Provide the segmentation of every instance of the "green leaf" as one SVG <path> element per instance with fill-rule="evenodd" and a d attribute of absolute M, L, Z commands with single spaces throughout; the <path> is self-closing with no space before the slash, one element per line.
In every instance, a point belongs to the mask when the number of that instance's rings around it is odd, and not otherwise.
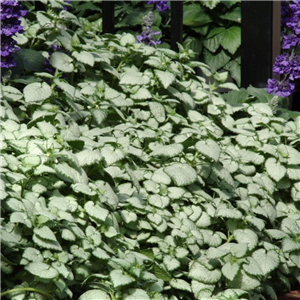
<path fill-rule="evenodd" d="M 28 84 L 23 90 L 25 101 L 26 103 L 42 101 L 47 99 L 52 95 L 52 91 L 49 85 L 45 82 L 39 83 L 40 82 L 36 82 L 34 83 Z"/>
<path fill-rule="evenodd" d="M 45 70 L 44 69 L 44 64 L 46 60 L 46 58 L 39 52 L 35 50 L 23 48 L 19 49 L 16 54 L 18 58 L 20 58 L 22 61 L 24 68 L 30 71 L 37 71 L 37 72 Z"/>
<path fill-rule="evenodd" d="M 96 248 L 93 252 L 92 254 L 96 257 L 101 260 L 107 260 L 111 259 L 111 255 L 107 254 L 108 253 L 104 250 L 100 248 Z"/>
<path fill-rule="evenodd" d="M 80 52 L 74 51 L 72 54 L 72 56 L 78 60 L 78 61 L 93 67 L 95 62 L 94 56 L 90 53 L 86 51 L 82 51 Z"/>
<path fill-rule="evenodd" d="M 163 86 L 166 89 L 174 82 L 176 78 L 174 74 L 167 71 L 163 71 L 155 69 L 154 72 L 157 77 L 159 81 Z"/>
<path fill-rule="evenodd" d="M 236 263 L 227 262 L 222 268 L 222 274 L 228 279 L 232 281 L 235 277 L 240 269 L 240 266 Z"/>
<path fill-rule="evenodd" d="M 41 228 L 34 228 L 33 232 L 38 236 L 43 239 L 48 240 L 50 240 L 58 243 L 58 242 L 54 234 L 50 228 L 46 226 L 42 226 Z"/>
<path fill-rule="evenodd" d="M 221 277 L 221 271 L 217 269 L 213 270 L 209 270 L 199 263 L 197 262 L 192 262 L 190 265 L 188 276 L 192 279 L 194 279 L 203 283 L 210 284 L 211 284 L 215 283 L 219 281 Z"/>
<path fill-rule="evenodd" d="M 135 280 L 134 278 L 126 274 L 124 271 L 120 270 L 114 270 L 110 272 L 110 277 L 112 281 L 114 288 L 116 288 L 128 285 L 134 282 Z"/>
<path fill-rule="evenodd" d="M 226 54 L 223 50 L 217 52 L 217 54 L 213 54 L 207 50 L 205 48 L 203 52 L 204 54 L 204 59 L 205 63 L 209 65 L 211 68 L 212 73 L 214 73 L 218 70 L 225 66 L 230 60 L 230 56 Z"/>
<path fill-rule="evenodd" d="M 177 186 L 185 186 L 190 184 L 194 182 L 197 178 L 197 174 L 195 170 L 190 166 L 186 164 L 179 163 L 175 163 L 175 164 L 168 166 L 164 168 L 164 172 L 168 174 L 172 179 Z"/>
<path fill-rule="evenodd" d="M 208 38 L 204 40 L 203 44 L 210 52 L 215 53 L 216 49 L 217 50 L 221 44 L 222 38 L 223 40 L 223 35 L 225 28 L 221 27 L 218 27 L 218 33 L 209 38 Z"/>
<path fill-rule="evenodd" d="M 106 119 L 107 115 L 107 111 L 99 109 L 92 109 L 91 112 L 94 118 L 98 125 L 102 125 L 100 124 Z"/>
<path fill-rule="evenodd" d="M 192 27 L 197 27 L 202 26 L 211 22 L 212 21 L 209 15 L 205 13 L 204 9 L 202 8 L 200 4 L 192 3 L 193 4 L 185 5 L 183 7 L 183 25 L 189 26 Z"/>
<path fill-rule="evenodd" d="M 185 291 L 192 292 L 190 284 L 186 281 L 181 279 L 175 279 L 173 278 L 170 282 L 170 286 L 176 289 Z"/>
<path fill-rule="evenodd" d="M 50 64 L 55 68 L 56 68 L 61 71 L 66 73 L 70 73 L 74 71 L 74 65 L 72 64 L 73 60 L 71 57 L 64 53 L 60 52 L 54 52 L 51 56 L 49 60 Z"/>
<path fill-rule="evenodd" d="M 237 26 L 233 26 L 227 29 L 222 33 L 222 37 L 221 44 L 222 45 L 224 49 L 228 50 L 231 54 L 234 54 L 236 52 L 238 48 L 241 44 L 241 28 Z"/>
<path fill-rule="evenodd" d="M 45 263 L 41 262 L 32 262 L 25 266 L 25 270 L 26 270 L 30 273 L 38 277 L 38 278 L 47 279 L 53 279 L 59 276 L 59 274 L 57 270 Z"/>
<path fill-rule="evenodd" d="M 23 94 L 17 89 L 11 86 L 2 86 L 1 89 L 1 97 L 3 97 L 3 100 L 13 101 L 17 101 L 23 98 Z"/>
<path fill-rule="evenodd" d="M 126 46 L 127 44 L 131 45 L 136 43 L 136 39 L 135 38 L 132 34 L 127 33 L 123 35 L 120 40 L 120 44 L 123 46 Z"/>
<path fill-rule="evenodd" d="M 239 210 L 235 209 L 222 208 L 218 210 L 216 215 L 219 217 L 229 218 L 234 219 L 242 219 L 243 215 L 242 214 Z"/>
<path fill-rule="evenodd" d="M 267 159 L 265 163 L 266 169 L 270 177 L 277 181 L 277 182 L 285 176 L 286 172 L 286 168 L 277 161 L 276 160 L 275 158 L 271 157 Z"/>
<path fill-rule="evenodd" d="M 218 143 L 213 140 L 209 139 L 207 139 L 203 141 L 198 141 L 195 146 L 198 151 L 208 157 L 218 162 L 221 151 L 221 150 L 218 144 Z"/>

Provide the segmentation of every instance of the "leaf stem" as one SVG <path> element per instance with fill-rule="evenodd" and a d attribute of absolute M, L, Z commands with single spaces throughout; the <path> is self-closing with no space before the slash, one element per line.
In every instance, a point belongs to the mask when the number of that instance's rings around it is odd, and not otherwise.
<path fill-rule="evenodd" d="M 25 288 L 25 287 L 23 288 L 15 288 L 1 293 L 1 297 L 12 293 L 19 292 L 26 292 L 28 291 L 38 293 L 43 295 L 52 300 L 56 300 L 56 298 L 55 298 L 49 294 L 41 290 L 40 290 L 33 288 L 29 288 L 31 287 Z"/>

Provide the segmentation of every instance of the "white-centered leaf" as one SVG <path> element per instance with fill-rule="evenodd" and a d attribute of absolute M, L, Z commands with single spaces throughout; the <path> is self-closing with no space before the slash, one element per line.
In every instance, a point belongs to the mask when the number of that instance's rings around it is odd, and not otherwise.
<path fill-rule="evenodd" d="M 160 103 L 155 101 L 151 101 L 150 103 L 149 101 L 149 107 L 151 112 L 156 120 L 161 123 L 165 121 L 166 115 L 164 106 Z"/>
<path fill-rule="evenodd" d="M 72 54 L 72 56 L 76 58 L 78 61 L 91 66 L 94 66 L 95 60 L 94 56 L 90 53 L 86 51 L 82 51 L 80 52 L 74 51 Z"/>
<path fill-rule="evenodd" d="M 56 68 L 61 71 L 66 73 L 70 73 L 73 72 L 74 69 L 73 60 L 71 57 L 66 54 L 62 52 L 54 52 L 51 56 L 49 60 L 50 64 L 55 68 Z"/>
<path fill-rule="evenodd" d="M 26 86 L 23 90 L 25 101 L 25 102 L 29 103 L 32 102 L 37 102 L 45 100 L 49 98 L 52 94 L 52 90 L 50 86 L 45 82 L 39 83 L 41 82 L 34 82 L 36 83 L 31 83 Z"/>
<path fill-rule="evenodd" d="M 221 150 L 218 144 L 218 143 L 213 140 L 209 139 L 202 141 L 198 141 L 195 146 L 196 146 L 196 149 L 202 154 L 218 162 L 221 151 Z"/>
<path fill-rule="evenodd" d="M 109 214 L 109 211 L 106 209 L 101 207 L 97 204 L 95 204 L 91 201 L 88 201 L 84 206 L 85 209 L 88 214 L 94 218 L 95 218 L 103 222 L 104 222 Z"/>
<path fill-rule="evenodd" d="M 175 163 L 175 164 L 168 166 L 164 168 L 164 172 L 168 174 L 172 179 L 177 186 L 185 186 L 190 184 L 194 182 L 197 178 L 197 174 L 195 170 L 190 166 L 186 164 L 179 163 Z"/>
<path fill-rule="evenodd" d="M 167 71 L 163 71 L 155 69 L 154 72 L 158 79 L 165 89 L 166 89 L 174 82 L 176 78 L 174 74 Z"/>
<path fill-rule="evenodd" d="M 99 151 L 95 149 L 96 150 L 94 150 L 85 149 L 75 154 L 78 160 L 80 166 L 87 166 L 94 165 L 100 162 L 102 158 L 102 156 Z"/>
<path fill-rule="evenodd" d="M 134 282 L 135 280 L 134 278 L 128 275 L 121 270 L 114 270 L 110 272 L 110 277 L 112 281 L 114 288 L 116 288 L 127 285 Z"/>
<path fill-rule="evenodd" d="M 256 260 L 260 267 L 264 275 L 266 275 L 277 268 L 279 264 L 280 261 L 279 256 L 277 252 L 273 250 L 269 251 L 267 251 L 263 249 L 259 249 L 252 254 L 252 257 Z"/>
<path fill-rule="evenodd" d="M 249 229 L 238 229 L 234 231 L 234 236 L 238 243 L 246 243 L 248 246 L 249 250 L 253 250 L 256 246 L 258 243 L 258 237 L 255 232 Z"/>
<path fill-rule="evenodd" d="M 81 295 L 78 299 L 79 300 L 110 300 L 111 298 L 107 293 L 102 290 L 98 289 L 95 289 L 87 291 Z"/>
<path fill-rule="evenodd" d="M 165 255 L 163 259 L 163 262 L 166 267 L 168 271 L 172 271 L 180 267 L 180 263 L 176 258 L 172 257 L 169 255 Z"/>
<path fill-rule="evenodd" d="M 281 165 L 279 161 L 276 161 L 276 159 L 272 157 L 271 157 L 267 159 L 265 163 L 266 169 L 270 177 L 274 179 L 276 181 L 278 181 L 284 177 L 286 173 L 286 168 L 282 165 Z"/>
<path fill-rule="evenodd" d="M 171 144 L 169 145 L 163 145 L 155 149 L 150 155 L 153 156 L 158 156 L 173 157 L 177 156 L 183 151 L 183 147 L 182 144 Z"/>
<path fill-rule="evenodd" d="M 52 267 L 45 263 L 41 262 L 32 262 L 25 266 L 25 269 L 32 274 L 38 277 L 38 278 L 49 279 L 53 279 L 59 275 L 58 271 Z"/>
<path fill-rule="evenodd" d="M 129 291 L 129 295 L 127 294 L 125 294 L 123 300 L 150 300 L 150 297 L 145 290 L 137 288 L 135 289 L 130 289 Z M 160 300 L 159 297 L 158 300 Z M 156 298 L 151 298 L 154 299 Z"/>
<path fill-rule="evenodd" d="M 239 264 L 235 263 L 227 262 L 222 268 L 222 274 L 228 279 L 232 281 L 234 279 L 238 272 L 240 268 Z"/>
<path fill-rule="evenodd" d="M 190 278 L 197 280 L 203 283 L 211 284 L 215 283 L 219 281 L 221 277 L 221 271 L 217 269 L 213 270 L 209 270 L 199 263 L 197 262 L 193 262 L 190 266 L 189 272 L 188 274 Z"/>
<path fill-rule="evenodd" d="M 173 278 L 170 282 L 170 286 L 176 289 L 185 291 L 192 292 L 190 284 L 186 281 L 182 279 L 177 279 Z"/>

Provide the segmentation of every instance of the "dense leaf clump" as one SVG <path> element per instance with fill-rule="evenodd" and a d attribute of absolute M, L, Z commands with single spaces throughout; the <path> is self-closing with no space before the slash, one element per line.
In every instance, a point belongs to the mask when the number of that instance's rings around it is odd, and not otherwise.
<path fill-rule="evenodd" d="M 269 104 L 250 101 L 240 104 L 231 104 L 215 91 L 216 86 L 236 88 L 226 82 L 226 74 L 211 75 L 209 68 L 200 62 L 191 61 L 192 52 L 181 47 L 179 53 L 138 44 L 132 34 L 98 36 L 85 28 L 74 16 L 66 15 L 77 27 L 76 32 L 58 26 L 50 36 L 40 27 L 35 24 L 38 39 L 62 45 L 67 51 L 57 51 L 49 57 L 50 64 L 56 70 L 54 75 L 39 71 L 31 77 L 29 66 L 22 77 L 11 79 L 8 84 L 2 86 L 1 119 L 1 162 L 2 252 L 3 292 L 15 299 L 36 299 L 38 293 L 61 299 L 122 299 L 126 300 L 171 299 L 276 299 L 276 292 L 290 289 L 300 279 L 300 215 L 299 211 L 300 191 L 300 154 L 296 147 L 300 144 L 300 117 L 292 121 L 274 115 Z M 209 78 L 209 82 L 195 74 L 196 66 Z M 32 50 L 37 56 L 42 52 Z"/>

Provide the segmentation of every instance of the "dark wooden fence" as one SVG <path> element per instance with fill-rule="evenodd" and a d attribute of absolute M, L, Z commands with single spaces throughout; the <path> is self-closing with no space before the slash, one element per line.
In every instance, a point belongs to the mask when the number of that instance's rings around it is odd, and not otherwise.
<path fill-rule="evenodd" d="M 247 88 L 250 84 L 256 87 L 265 87 L 268 78 L 272 78 L 272 66 L 276 57 L 280 52 L 280 1 L 242 1 L 241 5 L 242 9 L 242 20 L 241 24 L 242 32 L 241 57 L 241 85 Z M 183 1 L 171 1 L 171 48 L 176 51 L 178 50 L 176 42 L 182 43 L 183 29 Z M 114 33 L 114 1 L 103 1 L 103 33 Z"/>

